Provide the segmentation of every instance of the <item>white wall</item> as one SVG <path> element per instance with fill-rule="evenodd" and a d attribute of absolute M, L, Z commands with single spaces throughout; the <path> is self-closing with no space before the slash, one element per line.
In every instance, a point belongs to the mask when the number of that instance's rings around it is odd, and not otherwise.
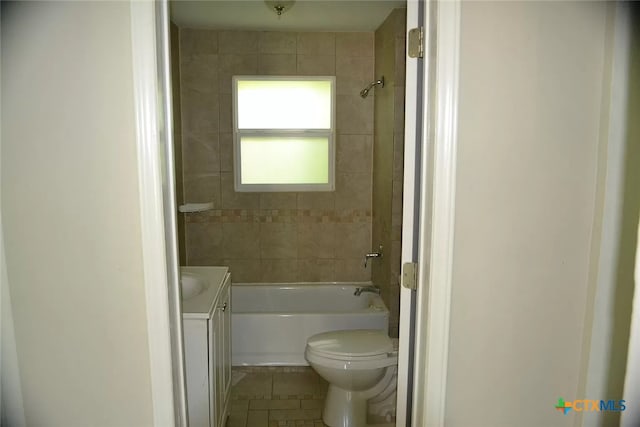
<path fill-rule="evenodd" d="M 17 351 L 27 425 L 56 426 L 147 426 L 153 423 L 140 233 L 131 53 L 129 2 L 26 2 L 2 4 L 2 135 L 1 178 L 2 216 L 8 280 L 11 293 Z"/>
<path fill-rule="evenodd" d="M 559 396 L 569 400 L 587 397 L 579 395 L 585 318 L 590 287 L 592 231 L 601 209 L 596 200 L 602 117 L 609 65 L 606 53 L 609 44 L 608 9 L 600 2 L 463 2 L 461 15 L 459 136 L 454 261 L 446 419 L 448 426 L 501 427 L 569 426 L 575 422 L 575 414 L 564 416 L 553 408 Z"/>

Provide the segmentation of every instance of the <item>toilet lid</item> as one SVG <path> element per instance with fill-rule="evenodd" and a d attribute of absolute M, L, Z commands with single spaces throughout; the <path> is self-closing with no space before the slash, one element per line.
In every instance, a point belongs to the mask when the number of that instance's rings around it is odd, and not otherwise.
<path fill-rule="evenodd" d="M 393 351 L 393 345 L 391 339 L 383 332 L 379 330 L 344 330 L 342 331 L 334 331 L 318 334 L 309 338 L 307 343 L 309 350 L 319 353 L 335 356 L 364 357 L 385 354 Z"/>

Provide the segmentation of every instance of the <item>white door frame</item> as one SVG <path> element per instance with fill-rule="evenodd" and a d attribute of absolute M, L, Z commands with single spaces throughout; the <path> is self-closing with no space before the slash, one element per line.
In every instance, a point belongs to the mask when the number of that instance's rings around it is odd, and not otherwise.
<path fill-rule="evenodd" d="M 608 127 L 606 131 L 606 143 L 604 191 L 600 236 L 595 248 L 599 253 L 597 267 L 597 280 L 590 312 L 585 323 L 589 336 L 585 341 L 587 345 L 584 357 L 588 364 L 583 368 L 584 382 L 584 396 L 590 397 L 594 396 L 613 397 L 607 396 L 610 371 L 611 356 L 614 349 L 611 345 L 615 329 L 614 315 L 617 273 L 622 226 L 621 222 L 624 197 L 625 152 L 626 146 L 627 110 L 631 40 L 631 12 L 627 4 L 617 1 L 614 6 L 611 78 L 611 83 L 609 96 Z M 601 417 L 588 417 L 584 416 L 581 423 L 582 427 L 595 427 L 600 425 Z M 628 411 L 622 413 L 623 420 Z M 631 345 L 628 351 L 631 359 Z M 632 410 L 631 404 L 627 410 Z"/>
<path fill-rule="evenodd" d="M 421 144 L 422 124 L 420 116 L 422 111 L 422 70 L 424 61 L 417 58 L 413 59 L 406 56 L 405 97 L 405 109 L 403 191 L 402 245 L 401 264 L 417 262 L 418 235 L 416 231 L 418 227 L 418 206 L 420 185 L 418 181 L 421 165 L 420 151 L 423 145 Z M 410 425 L 411 421 L 413 370 L 413 354 L 415 299 L 415 292 L 402 286 L 400 291 L 398 374 L 396 416 L 396 427 L 404 427 Z M 406 21 L 407 43 L 409 39 L 408 30 L 423 26 L 421 11 L 425 4 L 422 0 L 408 0 L 407 5 Z"/>
<path fill-rule="evenodd" d="M 423 105 L 419 121 L 423 122 L 419 144 L 423 147 L 420 154 L 421 160 L 420 180 L 418 186 L 420 205 L 418 228 L 412 230 L 418 241 L 418 281 L 415 308 L 415 331 L 411 426 L 444 427 L 445 414 L 452 276 L 455 209 L 459 61 L 460 13 L 461 0 L 427 1 L 421 12 L 425 24 L 426 60 L 421 70 L 423 84 L 420 97 Z M 403 227 L 403 263 L 405 254 L 404 239 L 407 235 Z"/>
<path fill-rule="evenodd" d="M 26 427 L 26 420 L 23 399 L 21 378 L 20 374 L 13 317 L 13 307 L 11 303 L 11 296 L 7 271 L 2 223 L 2 200 L 0 196 L 0 425 L 6 425 L 14 427 Z M 0 139 L 0 158 L 2 152 Z"/>
<path fill-rule="evenodd" d="M 622 183 L 620 173 L 623 169 L 623 146 L 627 138 L 626 132 L 627 122 L 630 118 L 627 109 L 629 86 L 629 75 L 633 38 L 634 17 L 629 5 L 625 3 L 616 3 L 615 30 L 613 53 L 612 102 L 610 114 L 611 120 L 609 135 L 609 155 L 615 163 L 607 168 L 611 168 L 613 176 L 611 187 L 607 178 L 607 191 L 614 198 L 620 198 Z M 631 320 L 629 328 L 629 346 L 627 352 L 627 367 L 624 380 L 624 391 L 622 395 L 627 403 L 627 408 L 620 416 L 620 426 L 625 427 L 635 427 L 640 425 L 640 371 L 640 222 L 639 220 L 636 242 L 636 257 L 635 262 L 633 302 L 631 308 Z M 590 357 L 599 360 L 598 356 L 606 353 L 604 359 L 608 362 L 610 349 L 603 350 L 596 348 L 592 345 Z M 605 323 L 611 330 L 611 323 L 605 311 L 597 320 L 600 324 Z M 608 302 L 612 297 L 612 290 L 605 287 L 604 291 L 608 294 L 604 297 Z M 620 200 L 616 200 L 613 206 L 619 210 L 621 204 Z M 603 251 L 608 249 L 603 242 Z M 612 144 L 614 153 L 610 153 Z M 619 233 L 613 234 L 616 238 Z M 615 219 L 610 220 L 615 224 Z"/>
<path fill-rule="evenodd" d="M 630 328 L 630 334 L 623 396 L 626 401 L 632 404 L 627 403 L 627 410 L 621 413 L 621 427 L 637 427 L 640 423 L 640 408 L 637 403 L 640 402 L 640 223 L 638 228 L 634 279 L 635 287 Z"/>
<path fill-rule="evenodd" d="M 184 367 L 182 349 L 182 335 L 175 218 L 176 207 L 174 194 L 172 125 L 171 120 L 171 93 L 166 93 L 170 76 L 168 61 L 168 8 L 166 0 L 132 0 L 130 4 L 131 18 L 131 33 L 138 168 L 138 177 L 144 277 L 153 415 L 154 426 L 186 426 L 186 394 L 184 390 Z"/>
<path fill-rule="evenodd" d="M 409 0 L 407 12 L 407 29 L 424 23 L 429 45 L 436 28 L 438 36 L 434 47 L 437 57 L 425 53 L 429 61 L 407 61 L 405 143 L 405 159 L 402 262 L 419 262 L 418 290 L 416 294 L 403 288 L 401 292 L 400 354 L 398 380 L 398 410 L 396 426 L 406 426 L 411 412 L 411 426 L 442 426 L 444 421 L 453 235 L 457 125 L 458 67 L 460 0 L 435 1 Z M 167 255 L 177 248 L 176 236 L 165 229 L 165 216 L 175 214 L 175 199 L 165 201 L 163 191 L 173 194 L 173 182 L 162 176 L 171 160 L 166 158 L 160 140 L 162 132 L 172 148 L 170 125 L 158 109 L 158 105 L 171 108 L 158 94 L 169 73 L 166 62 L 158 69 L 157 40 L 168 40 L 167 27 L 157 24 L 154 4 L 166 9 L 166 0 L 131 1 L 131 29 L 138 152 L 141 219 L 154 425 L 186 425 L 186 419 L 180 416 L 186 409 L 184 390 L 175 380 L 173 371 L 183 369 L 183 361 L 175 359 L 171 332 L 180 329 L 180 321 L 171 316 L 170 308 L 179 294 L 176 266 L 168 265 Z M 411 340 L 412 307 L 415 299 L 416 328 L 415 345 Z M 413 375 L 411 369 L 412 356 L 416 359 Z M 431 133 L 434 140 L 429 144 L 428 137 Z M 412 383 L 413 397 L 409 392 Z"/>

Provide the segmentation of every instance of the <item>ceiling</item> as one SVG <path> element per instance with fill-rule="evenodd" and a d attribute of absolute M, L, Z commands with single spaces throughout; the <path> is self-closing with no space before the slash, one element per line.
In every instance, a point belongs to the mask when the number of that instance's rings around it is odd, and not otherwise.
<path fill-rule="evenodd" d="M 405 0 L 297 0 L 292 7 L 279 17 L 264 1 L 248 0 L 202 0 L 198 1 L 186 0 L 172 0 L 170 4 L 171 10 L 171 20 L 180 27 L 244 30 L 293 31 L 373 31 L 378 28 L 393 9 L 406 7 Z"/>

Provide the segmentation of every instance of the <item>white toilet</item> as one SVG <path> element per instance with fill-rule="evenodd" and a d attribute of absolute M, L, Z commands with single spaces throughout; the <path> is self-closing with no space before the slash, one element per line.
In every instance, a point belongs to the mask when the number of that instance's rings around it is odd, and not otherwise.
<path fill-rule="evenodd" d="M 330 383 L 323 412 L 323 420 L 329 427 L 366 427 L 367 409 L 367 401 L 381 395 L 388 396 L 396 390 L 397 352 L 391 339 L 381 330 L 342 330 L 317 334 L 308 339 L 305 354 L 306 359 L 314 370 Z"/>

